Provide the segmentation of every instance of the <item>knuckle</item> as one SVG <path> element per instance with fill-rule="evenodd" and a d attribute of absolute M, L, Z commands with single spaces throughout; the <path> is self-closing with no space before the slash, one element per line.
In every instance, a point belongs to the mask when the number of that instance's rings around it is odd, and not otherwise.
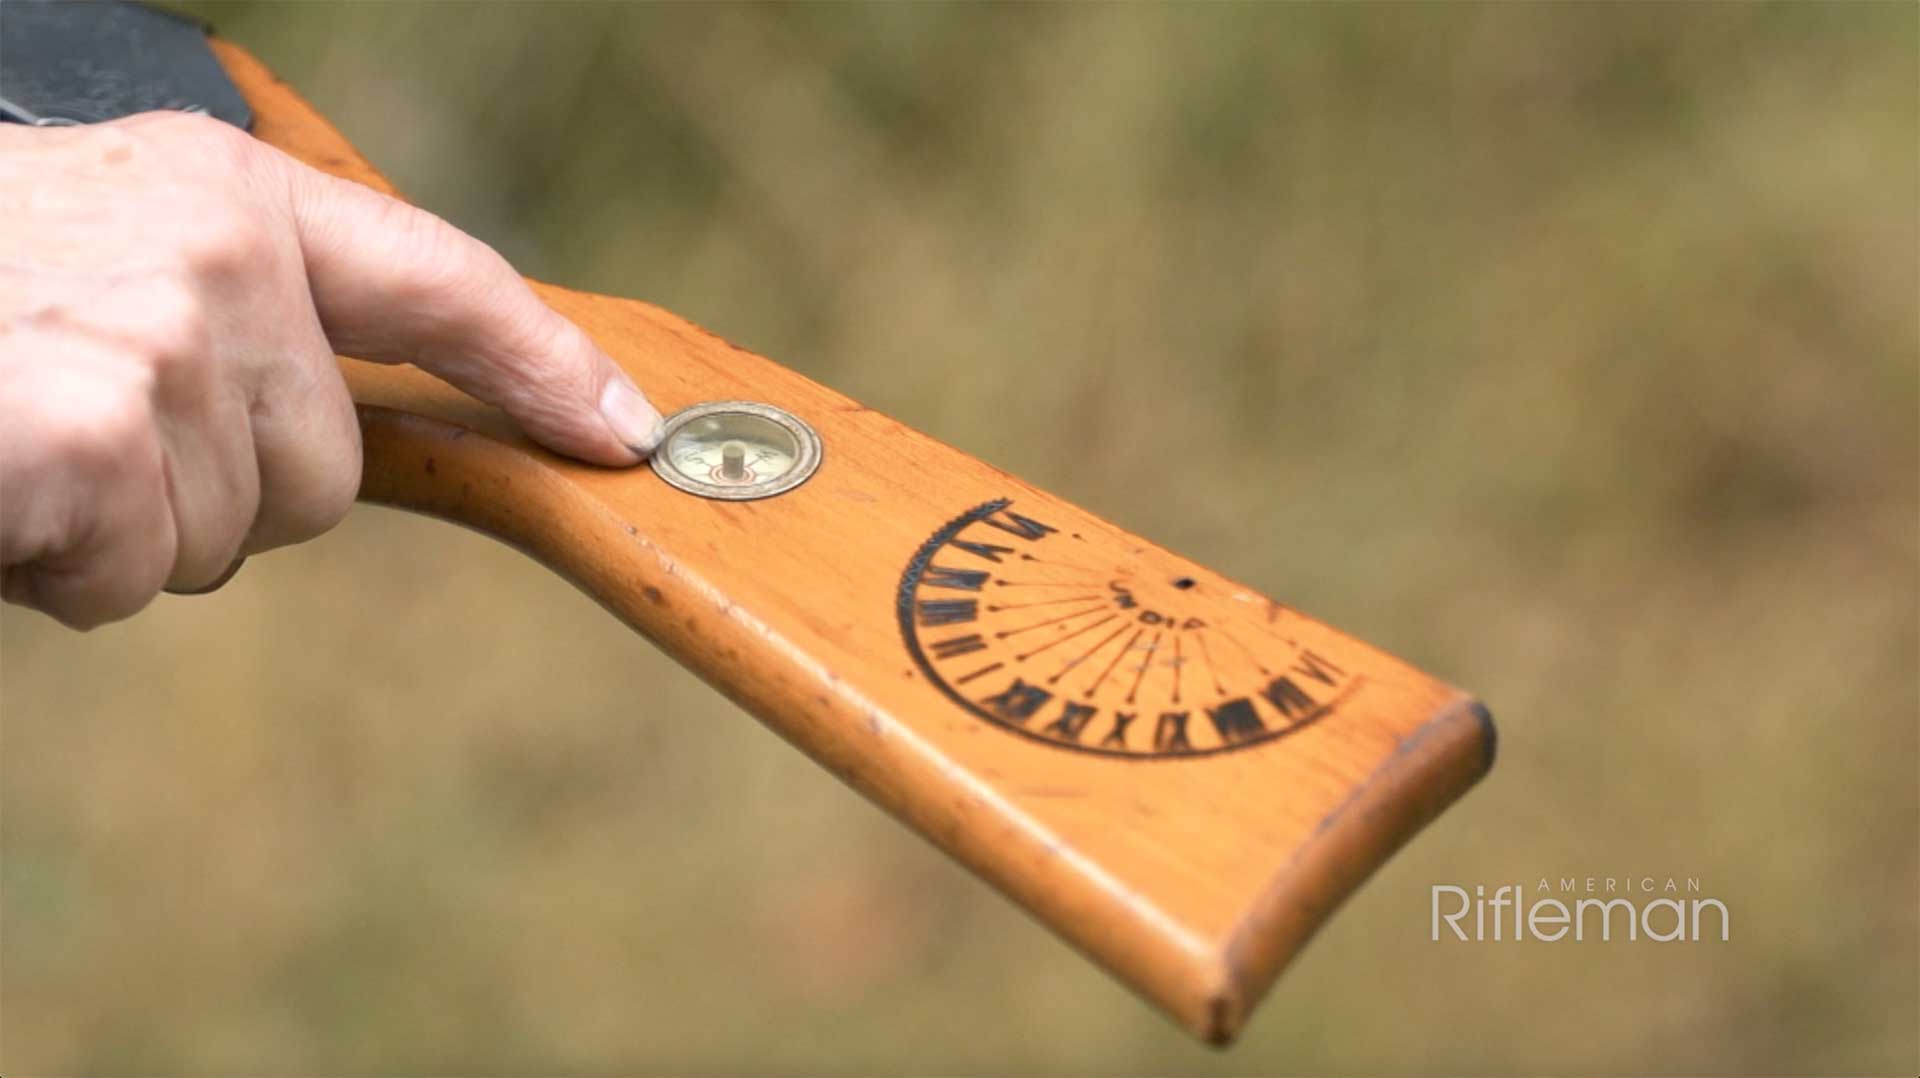
<path fill-rule="evenodd" d="M 20 589 L 27 604 L 39 609 L 74 629 L 85 631 L 132 616 L 143 608 L 162 590 L 175 550 L 173 530 L 143 526 L 145 513 L 124 499 L 94 512 L 72 550 L 47 560 L 16 568 L 25 579 Z M 135 502 L 156 501 L 162 497 L 156 489 L 135 498 Z"/>
<path fill-rule="evenodd" d="M 129 165 L 148 177 L 190 176 L 227 182 L 250 173 L 261 158 L 261 148 L 249 135 L 230 125 L 203 114 L 163 110 L 139 114 L 93 128 L 99 141 L 95 145 L 104 149 L 100 160 Z"/>
<path fill-rule="evenodd" d="M 203 501 L 187 506 L 176 503 L 173 507 L 176 531 L 176 548 L 164 582 L 168 587 L 192 589 L 203 588 L 222 576 L 239 556 L 255 519 L 258 498 L 251 492 L 233 486 L 209 496 Z"/>
<path fill-rule="evenodd" d="M 207 364 L 211 358 L 212 342 L 211 321 L 204 301 L 197 289 L 177 275 L 159 274 L 142 283 L 130 297 L 136 316 L 141 346 L 160 383 L 170 382 L 177 376 Z"/>
<path fill-rule="evenodd" d="M 153 140 L 145 130 L 144 114 L 117 122 L 89 125 L 83 128 L 86 149 L 101 160 L 117 163 L 128 162 L 152 146 Z"/>
<path fill-rule="evenodd" d="M 46 612 L 69 628 L 79 632 L 86 633 L 132 616 L 145 607 L 153 596 L 142 599 L 112 595 L 105 601 L 80 602 L 56 598 L 48 601 Z"/>
<path fill-rule="evenodd" d="M 484 276 L 485 267 L 476 256 L 479 244 L 433 214 L 394 199 L 381 198 L 375 223 L 398 248 L 407 252 L 410 271 L 400 283 L 406 298 L 427 306 L 442 306 L 465 297 Z"/>
<path fill-rule="evenodd" d="M 242 545 L 249 530 L 243 524 L 235 526 L 224 527 L 217 533 L 200 536 L 184 533 L 180 537 L 180 546 L 170 573 L 162 583 L 165 588 L 193 592 L 209 588 L 224 576 L 243 555 Z"/>
<path fill-rule="evenodd" d="M 530 381 L 557 395 L 569 396 L 588 387 L 598 373 L 586 359 L 593 354 L 583 333 L 571 323 L 530 298 L 525 304 L 501 305 L 511 312 L 502 321 L 503 343 L 517 356 L 516 365 Z"/>
<path fill-rule="evenodd" d="M 145 608 L 161 591 L 165 583 L 164 570 L 157 563 L 147 566 L 98 568 L 91 573 L 89 580 L 62 588 L 43 587 L 42 592 L 49 601 L 49 613 L 70 627 L 84 632 L 131 617 Z"/>
<path fill-rule="evenodd" d="M 260 476 L 262 484 L 258 518 L 247 544 L 248 553 L 305 541 L 330 530 L 346 516 L 359 494 L 363 461 L 359 420 L 353 402 L 327 355 L 315 360 L 307 377 L 270 394 L 255 406 L 256 438 L 262 431 Z M 282 408 L 299 408 L 300 415 L 274 414 L 275 402 Z"/>
<path fill-rule="evenodd" d="M 216 152 L 238 156 L 249 154 L 251 139 L 237 128 L 203 113 L 162 109 L 138 114 L 117 123 L 103 126 L 137 134 L 163 146 L 176 146 L 199 153 Z"/>
<path fill-rule="evenodd" d="M 344 519 L 357 498 L 361 476 L 361 462 L 357 453 L 343 458 L 339 466 L 326 469 L 307 493 L 306 509 L 294 523 L 293 530 L 300 540 L 314 537 L 332 529 Z"/>
<path fill-rule="evenodd" d="M 574 324 L 541 308 L 546 315 L 546 328 L 540 332 L 546 350 L 548 375 L 557 392 L 564 394 L 568 399 L 597 409 L 601 389 L 610 372 L 604 370 L 596 349 L 583 331 Z"/>
<path fill-rule="evenodd" d="M 54 405 L 47 418 L 46 445 L 51 453 L 87 471 L 120 468 L 129 457 L 139 453 L 154 434 L 155 418 L 151 398 L 150 377 L 134 375 L 92 383 L 82 392 L 66 396 Z"/>
<path fill-rule="evenodd" d="M 242 279 L 261 270 L 274 256 L 274 244 L 263 219 L 242 200 L 212 200 L 208 204 L 197 206 L 179 241 L 179 254 L 188 273 L 198 279 L 223 280 Z"/>
<path fill-rule="evenodd" d="M 282 519 L 274 523 L 273 531 L 278 542 L 290 543 L 308 540 L 329 531 L 345 518 L 358 496 L 361 481 L 362 463 L 358 439 L 358 426 L 354 425 L 338 447 L 329 447 L 302 482 L 302 488 L 286 500 Z"/>
<path fill-rule="evenodd" d="M 195 274 L 219 274 L 254 268 L 274 249 L 262 209 L 261 180 L 271 159 L 270 152 L 241 130 L 205 115 L 157 110 L 98 126 L 99 137 L 106 145 L 103 160 L 131 162 L 144 187 L 142 203 L 157 219 L 151 221 L 148 236 L 165 236 L 171 256 Z"/>

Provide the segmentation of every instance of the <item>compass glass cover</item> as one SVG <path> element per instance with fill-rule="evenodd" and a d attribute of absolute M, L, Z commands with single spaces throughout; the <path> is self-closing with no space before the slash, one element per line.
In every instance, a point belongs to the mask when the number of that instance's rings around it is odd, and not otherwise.
<path fill-rule="evenodd" d="M 674 433 L 663 448 L 668 463 L 679 473 L 697 482 L 729 487 L 740 487 L 766 483 L 786 476 L 795 466 L 801 450 L 794 436 L 779 424 L 755 415 L 736 412 L 723 412 L 692 420 Z"/>
<path fill-rule="evenodd" d="M 707 498 L 735 501 L 759 499 L 781 494 L 802 484 L 813 474 L 823 457 L 819 436 L 797 415 L 775 406 L 751 401 L 718 401 L 693 405 L 667 418 L 664 443 L 652 454 L 652 469 L 671 486 Z"/>

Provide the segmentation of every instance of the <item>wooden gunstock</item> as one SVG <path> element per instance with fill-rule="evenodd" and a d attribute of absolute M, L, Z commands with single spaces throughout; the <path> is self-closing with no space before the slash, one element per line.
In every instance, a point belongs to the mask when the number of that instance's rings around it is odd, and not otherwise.
<path fill-rule="evenodd" d="M 825 463 L 803 487 L 760 502 L 714 502 L 673 489 L 646 467 L 612 471 L 561 458 L 529 442 L 502 414 L 415 370 L 341 360 L 365 431 L 363 499 L 436 516 L 495 536 L 548 565 L 805 752 L 985 878 L 1202 1038 L 1228 1043 L 1276 975 L 1347 894 L 1490 767 L 1495 734 L 1474 699 L 1394 658 L 1162 549 L 656 307 L 535 283 L 541 298 L 586 330 L 667 412 L 709 399 L 764 400 L 804 418 L 823 438 Z M 316 112 L 239 47 L 216 41 L 216 53 L 255 111 L 255 135 L 313 166 L 385 191 L 392 187 Z"/>

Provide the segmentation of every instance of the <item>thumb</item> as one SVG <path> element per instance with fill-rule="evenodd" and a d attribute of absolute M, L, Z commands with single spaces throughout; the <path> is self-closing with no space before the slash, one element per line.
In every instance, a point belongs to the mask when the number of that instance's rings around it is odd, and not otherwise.
<path fill-rule="evenodd" d="M 497 252 L 434 215 L 350 181 L 335 178 L 286 158 L 291 174 L 292 205 L 314 305 L 334 350 L 376 362 L 410 362 L 510 414 L 532 438 L 556 451 L 599 464 L 630 465 L 647 456 L 663 434 L 662 417 L 629 377 L 576 326 L 539 301 L 525 282 Z"/>

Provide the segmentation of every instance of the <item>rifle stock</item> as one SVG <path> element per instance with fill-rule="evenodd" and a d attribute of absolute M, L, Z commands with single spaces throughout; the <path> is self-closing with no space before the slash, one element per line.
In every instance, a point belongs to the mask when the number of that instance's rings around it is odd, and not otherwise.
<path fill-rule="evenodd" d="M 500 413 L 413 369 L 341 360 L 365 434 L 364 500 L 428 514 L 493 535 L 549 566 L 827 768 L 985 878 L 1194 1033 L 1227 1044 L 1280 970 L 1335 907 L 1398 847 L 1473 784 L 1491 764 L 1495 737 L 1485 710 L 1468 695 L 1382 653 L 647 303 L 534 284 L 542 299 L 585 329 L 667 411 L 709 399 L 765 400 L 804 418 L 823 438 L 826 461 L 804 487 L 760 502 L 712 502 L 672 489 L 647 469 L 608 470 L 561 458 L 531 443 Z M 392 187 L 325 119 L 237 45 L 215 40 L 216 54 L 254 111 L 256 136 L 314 167 L 392 193 Z"/>

